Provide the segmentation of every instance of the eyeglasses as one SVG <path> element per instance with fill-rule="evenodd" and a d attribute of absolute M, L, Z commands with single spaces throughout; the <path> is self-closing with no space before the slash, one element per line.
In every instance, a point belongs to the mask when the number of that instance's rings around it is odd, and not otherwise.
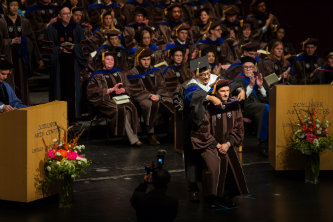
<path fill-rule="evenodd" d="M 244 69 L 254 69 L 254 66 L 243 66 Z"/>
<path fill-rule="evenodd" d="M 210 76 L 210 75 L 209 71 L 208 73 L 202 73 L 198 75 L 201 77 Z"/>

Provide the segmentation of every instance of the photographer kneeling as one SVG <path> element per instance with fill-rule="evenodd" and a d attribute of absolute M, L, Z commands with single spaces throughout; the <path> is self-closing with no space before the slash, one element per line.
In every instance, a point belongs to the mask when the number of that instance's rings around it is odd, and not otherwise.
<path fill-rule="evenodd" d="M 146 222 L 153 221 L 166 222 L 173 221 L 177 215 L 178 207 L 178 200 L 167 195 L 166 196 L 167 186 L 170 180 L 171 176 L 167 170 L 163 169 L 156 169 L 152 172 L 144 176 L 144 183 L 141 183 L 135 190 L 132 196 L 131 201 L 132 206 L 135 208 L 138 222 Z M 153 184 L 153 187 L 150 187 L 150 184 Z"/>

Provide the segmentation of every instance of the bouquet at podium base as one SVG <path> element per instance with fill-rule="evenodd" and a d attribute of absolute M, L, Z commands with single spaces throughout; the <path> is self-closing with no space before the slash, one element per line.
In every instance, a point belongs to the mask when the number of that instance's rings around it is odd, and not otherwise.
<path fill-rule="evenodd" d="M 290 148 L 300 151 L 305 157 L 305 183 L 317 184 L 319 175 L 320 167 L 320 158 L 319 154 L 326 149 L 333 149 L 333 138 L 328 134 L 329 120 L 320 121 L 318 117 L 316 108 L 308 110 L 301 110 L 305 113 L 302 117 L 299 113 L 301 111 L 295 110 L 299 121 L 292 125 L 292 134 L 290 138 L 289 145 Z"/>
<path fill-rule="evenodd" d="M 91 160 L 89 162 L 83 153 L 85 146 L 77 143 L 79 136 L 67 141 L 67 137 L 66 135 L 62 142 L 55 139 L 53 141 L 54 143 L 48 151 L 47 156 L 44 167 L 45 167 L 45 180 L 40 181 L 40 185 L 43 192 L 47 193 L 54 190 L 51 189 L 56 189 L 56 192 L 59 192 L 59 207 L 70 207 L 72 202 L 73 194 L 73 187 L 75 178 L 79 178 L 81 174 L 86 173 L 84 169 L 91 164 Z"/>

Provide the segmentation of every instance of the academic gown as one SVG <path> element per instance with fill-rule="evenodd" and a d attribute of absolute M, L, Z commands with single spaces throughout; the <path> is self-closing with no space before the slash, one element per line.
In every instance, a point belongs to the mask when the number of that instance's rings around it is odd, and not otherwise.
<path fill-rule="evenodd" d="M 70 122 L 80 117 L 80 98 L 81 94 L 80 89 L 80 69 L 87 67 L 88 59 L 85 55 L 82 48 L 82 42 L 85 38 L 81 27 L 75 23 L 71 22 L 65 28 L 59 21 L 49 26 L 45 35 L 45 40 L 54 43 L 52 56 L 46 61 L 45 61 L 50 74 L 50 86 L 49 93 L 50 101 L 57 100 L 63 100 L 68 102 L 68 118 Z M 60 50 L 60 44 L 63 42 L 72 42 L 74 46 L 72 53 L 62 53 Z"/>
<path fill-rule="evenodd" d="M 28 79 L 32 74 L 32 69 L 38 66 L 40 58 L 40 56 L 37 44 L 34 33 L 28 20 L 19 16 L 18 16 L 14 24 L 8 16 L 4 16 L 6 17 L 0 19 L 0 40 L 1 44 L 0 48 L 1 54 L 5 55 L 7 60 L 12 62 L 14 66 L 12 75 L 10 75 L 7 81 L 12 87 L 15 91 L 16 95 L 21 99 L 24 104 L 30 104 L 29 96 L 28 83 Z M 16 37 L 21 37 L 21 44 L 10 44 L 11 40 Z"/>
<path fill-rule="evenodd" d="M 129 84 L 124 72 L 123 74 L 120 69 L 114 69 L 108 70 L 99 70 L 95 72 L 90 76 L 87 88 L 87 98 L 91 105 L 100 113 L 108 117 L 110 122 L 110 126 L 112 130 L 113 135 L 118 136 L 125 136 L 125 124 L 126 112 L 130 112 L 131 116 L 131 120 L 130 123 L 134 133 L 137 133 L 138 126 L 138 122 L 137 111 L 135 105 L 131 102 L 123 104 L 117 105 L 112 98 L 117 95 L 113 92 L 110 94 L 106 95 L 107 89 L 114 87 L 118 83 L 123 83 L 123 87 L 126 91 L 125 94 L 127 94 Z"/>
<path fill-rule="evenodd" d="M 198 128 L 192 128 L 190 135 L 191 139 L 192 147 L 195 151 L 199 152 L 203 160 L 204 164 L 202 175 L 203 184 L 203 188 L 205 195 L 212 195 L 221 197 L 228 192 L 228 195 L 232 197 L 242 194 L 247 194 L 248 190 L 243 171 L 237 152 L 237 147 L 242 143 L 244 136 L 243 118 L 240 106 L 235 98 L 230 98 L 228 102 L 224 103 L 224 107 L 216 107 L 211 104 L 209 104 L 205 113 L 202 121 Z M 230 142 L 231 146 L 226 155 L 221 154 L 216 147 L 217 143 L 221 144 Z"/>
<path fill-rule="evenodd" d="M 23 108 L 27 107 L 27 106 L 23 104 L 21 100 L 17 98 L 14 91 L 11 87 L 7 82 L 3 82 L 1 83 L 0 84 L 0 106 L 3 105 L 10 105 L 14 108 Z"/>
<path fill-rule="evenodd" d="M 153 127 L 158 119 L 158 114 L 165 113 L 168 115 L 172 115 L 174 113 L 174 109 L 172 103 L 172 99 L 170 98 L 166 89 L 165 82 L 162 76 L 160 69 L 151 67 L 147 70 L 144 69 L 139 65 L 130 70 L 127 74 L 130 83 L 129 92 L 130 96 L 132 97 L 139 108 L 144 119 L 145 125 L 149 127 Z M 160 96 L 160 100 L 158 102 L 154 102 L 148 98 L 150 94 L 156 94 Z"/>

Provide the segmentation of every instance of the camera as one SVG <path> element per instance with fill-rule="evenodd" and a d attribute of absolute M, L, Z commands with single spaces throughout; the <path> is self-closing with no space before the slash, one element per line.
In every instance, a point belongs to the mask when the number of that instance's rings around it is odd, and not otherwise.
<path fill-rule="evenodd" d="M 165 162 L 165 160 L 166 150 L 161 149 L 157 151 L 156 158 L 156 163 L 154 160 L 151 165 L 152 166 L 145 166 L 146 175 L 147 174 L 148 174 L 152 172 L 157 169 L 161 169 L 163 166 Z"/>

